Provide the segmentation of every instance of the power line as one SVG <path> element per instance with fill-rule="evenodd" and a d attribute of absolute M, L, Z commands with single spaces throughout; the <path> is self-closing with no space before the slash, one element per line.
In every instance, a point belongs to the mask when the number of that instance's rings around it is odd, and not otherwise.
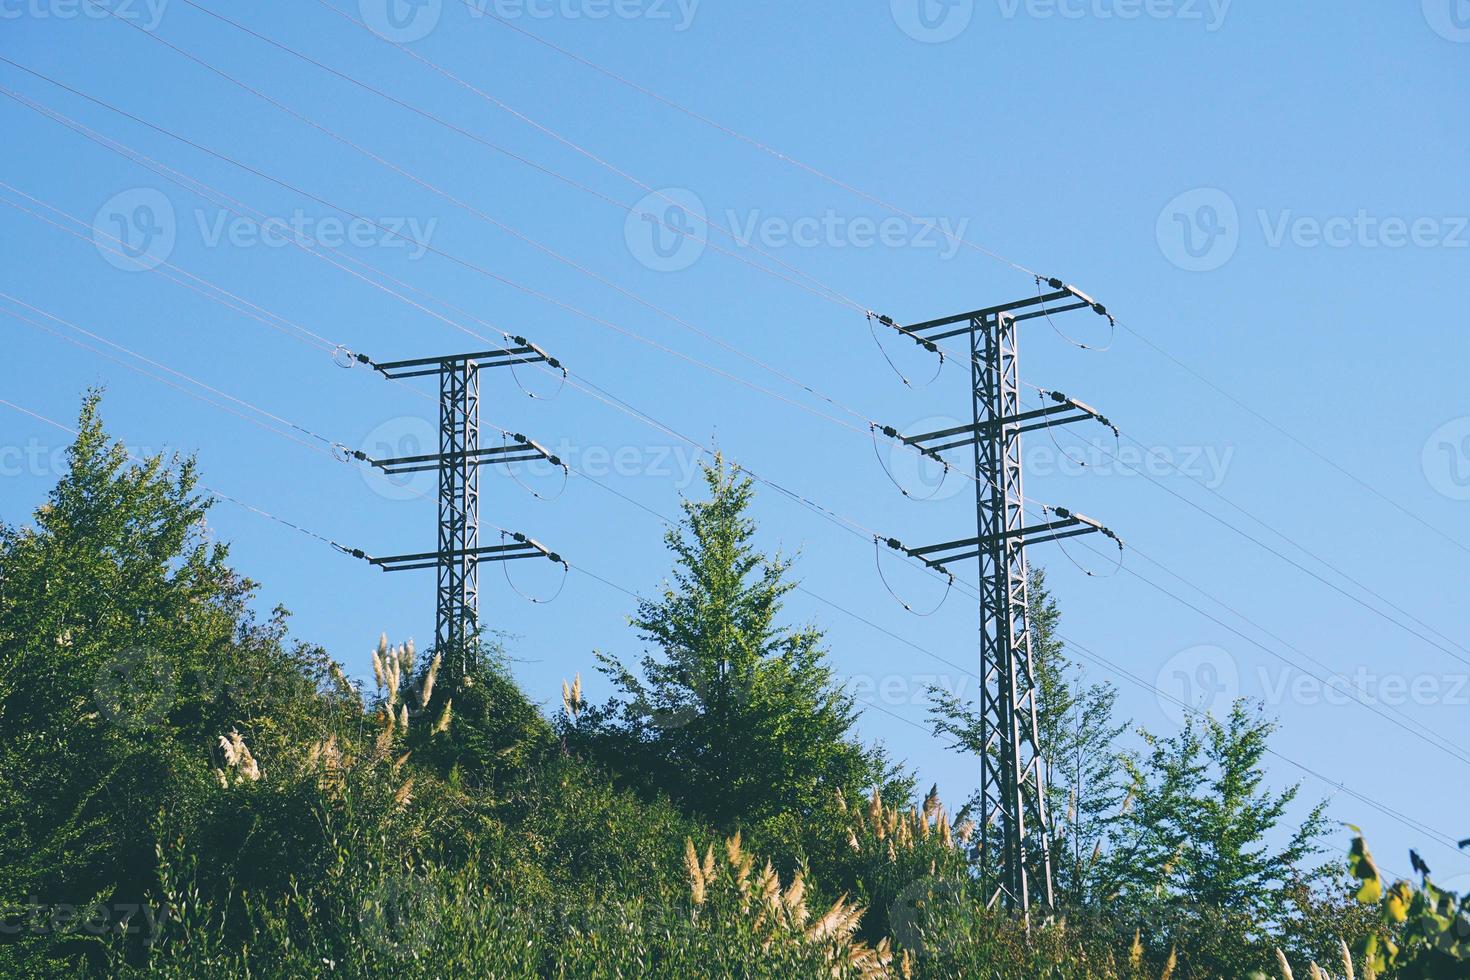
<path fill-rule="evenodd" d="M 1433 842 L 1444 846 L 1463 857 L 1453 837 L 1371 797 L 1356 790 L 1340 780 L 1332 779 L 1321 772 L 1275 750 L 1268 748 L 1267 752 L 1330 787 L 1347 794 L 1407 828 L 1426 835 Z M 1139 676 L 1068 637 L 1058 634 L 1057 638 L 1069 648 L 1098 664 L 1125 677 L 1140 687 L 1170 701 L 1192 717 L 1209 718 L 1208 714 L 1150 683 Z M 641 594 L 587 568 L 573 564 L 574 570 L 612 589 L 641 602 L 648 601 Z M 946 663 L 944 659 L 920 646 L 899 637 L 893 637 Z M 886 712 L 913 726 L 929 731 L 927 727 L 890 712 Z M 978 675 L 951 664 L 974 678 Z M 841 607 L 831 604 L 840 611 L 848 612 Z"/>
<path fill-rule="evenodd" d="M 734 242 L 754 251 L 800 277 L 814 283 L 830 293 L 842 303 L 859 312 L 867 313 L 867 308 L 857 301 L 822 283 L 753 243 L 744 241 L 731 230 L 714 221 L 697 209 L 691 209 L 656 188 L 606 160 L 547 125 L 518 110 L 439 64 L 404 45 L 385 37 L 363 21 L 353 17 L 324 0 L 318 0 L 323 7 L 367 32 L 376 39 L 389 44 L 486 101 L 598 165 L 679 209 L 730 238 Z"/>
<path fill-rule="evenodd" d="M 345 553 L 349 549 L 327 537 L 211 487 L 201 482 L 198 486 L 213 496 L 231 503 L 329 546 L 339 552 Z M 77 430 L 37 412 L 0 397 L 0 403 L 16 411 L 75 436 L 79 435 Z M 128 455 L 134 462 L 144 463 L 148 462 L 130 451 Z"/>
<path fill-rule="evenodd" d="M 752 471 L 745 467 L 739 468 L 759 481 L 796 501 L 830 522 L 866 540 L 882 537 L 880 532 L 843 516 L 802 494 Z M 669 434 L 712 456 L 717 456 L 716 451 L 650 416 L 589 382 L 585 386 L 576 380 L 568 380 L 572 386 Z"/>
<path fill-rule="evenodd" d="M 1466 764 L 1470 764 L 1470 757 L 1454 741 L 1408 715 L 1394 705 L 1385 706 L 1394 714 L 1403 717 L 1402 721 L 1385 712 L 1384 707 L 1375 703 L 1350 686 L 1336 687 L 1330 678 L 1316 673 L 1210 613 L 1206 610 L 1131 568 L 1123 568 L 1124 572 L 1285 664 L 1316 680 L 1330 690 L 1340 690 L 1354 701 L 1408 734 Z M 1134 545 L 1130 545 L 1130 552 L 1143 558 L 1195 591 L 1208 598 L 1250 626 L 1325 670 L 1332 670 L 1329 666 L 1294 646 L 1198 584 L 1192 582 L 1148 555 Z M 1406 721 L 1423 731 L 1409 727 Z M 1084 543 L 1090 551 L 1101 554 Z"/>
<path fill-rule="evenodd" d="M 1408 827 L 1430 835 L 1432 839 L 1460 853 L 1450 837 L 1351 789 L 1343 783 L 1329 779 L 1318 772 L 1272 750 L 1268 750 L 1274 756 L 1374 807 L 1384 814 Z M 216 498 L 223 500 L 342 552 L 348 549 L 327 537 L 200 482 L 198 486 Z M 0 404 L 75 436 L 78 430 L 1 397 Z M 1170 696 L 1120 667 L 1081 647 L 1074 641 L 1063 638 L 1067 644 L 1162 696 Z M 641 595 L 585 568 L 573 564 L 573 569 L 607 586 L 636 599 L 643 599 Z M 863 701 L 864 704 L 927 732 L 927 727 L 871 702 Z M 1178 702 L 1187 711 L 1198 711 L 1191 706 Z M 129 456 L 137 462 L 145 462 L 130 451 Z M 909 642 L 910 646 L 925 652 L 923 648 Z"/>
<path fill-rule="evenodd" d="M 1152 476 L 1103 449 L 1104 454 L 1242 537 L 1396 626 L 1466 664 L 1470 664 L 1470 659 L 1443 646 L 1416 632 L 1333 583 L 1252 535 L 1203 508 Z M 1186 474 L 1170 461 L 1162 460 L 1172 471 L 1193 480 L 1222 501 L 1283 539 L 1362 590 L 1465 653 L 1470 653 L 1465 646 L 1455 641 L 1309 549 L 1286 534 L 1232 501 L 1217 490 Z M 1156 452 L 1130 436 L 1124 436 L 1156 459 Z"/>
<path fill-rule="evenodd" d="M 1411 829 L 1427 835 L 1435 843 L 1441 844 L 1463 858 L 1465 853 L 1459 849 L 1453 837 L 1353 789 L 1341 781 L 1332 779 L 1313 769 L 1273 749 L 1266 748 L 1267 753 L 1372 807 L 1381 813 Z M 1153 691 L 1158 697 L 1166 698 L 1184 711 L 1196 717 L 1209 717 L 1195 706 L 1187 704 L 1116 663 L 1090 650 L 1073 640 L 1059 636 L 1065 645 L 1093 661 L 1126 677 L 1142 688 Z"/>
<path fill-rule="evenodd" d="M 827 300 L 849 309 L 854 305 L 835 297 L 836 289 L 814 284 L 818 281 L 804 273 L 800 274 L 808 283 L 759 264 L 742 254 L 683 228 L 675 227 L 659 216 L 647 213 L 492 141 L 479 134 L 320 61 L 300 51 L 189 0 L 180 1 L 209 16 L 321 70 L 464 137 L 508 158 L 634 216 L 654 221 L 671 233 L 689 238 L 726 256 Z"/>
<path fill-rule="evenodd" d="M 754 137 L 723 124 L 587 58 L 558 45 L 486 9 L 479 8 L 470 0 L 460 0 L 464 5 L 492 22 L 508 28 L 535 42 L 640 94 L 842 190 L 907 219 L 923 225 L 959 246 L 972 249 L 999 263 L 1032 277 L 1040 278 L 1040 274 L 1022 264 L 931 221 L 927 221 L 900 207 L 762 142 Z M 1402 514 L 1462 550 L 1470 553 L 1470 545 L 1424 518 L 1348 469 L 1330 455 L 1323 452 L 1209 378 L 1128 323 L 1118 320 L 1117 325 L 1214 392 Z"/>
<path fill-rule="evenodd" d="M 714 458 L 719 456 L 719 452 L 641 411 L 587 379 L 568 374 L 566 381 L 570 386 L 602 402 L 682 441 Z M 740 470 L 760 482 L 809 508 L 820 516 L 866 541 L 870 541 L 882 537 L 880 532 L 823 506 L 805 495 L 782 484 L 758 474 L 746 467 L 740 466 Z M 298 241 L 296 235 L 286 239 L 310 254 L 318 256 L 360 278 L 392 296 L 443 321 L 480 340 L 488 339 L 460 323 L 408 298 L 388 287 L 335 262 L 308 246 L 307 242 Z M 388 278 L 419 294 L 427 296 L 435 302 L 458 311 L 452 304 L 384 274 Z M 181 181 L 191 179 L 179 174 L 181 180 L 171 177 L 167 178 L 185 188 L 200 193 Z M 115 142 L 103 137 L 94 139 L 104 145 Z M 0 86 L 0 93 L 15 97 L 12 93 Z M 170 168 L 163 167 L 166 172 L 178 174 Z M 470 318 L 483 323 L 479 318 L 469 314 Z M 31 102 L 20 97 L 23 102 Z M 501 330 L 503 336 L 510 337 Z M 233 199 L 225 197 L 238 205 Z M 487 324 L 492 329 L 499 329 Z M 47 115 L 52 111 L 46 110 Z"/>
<path fill-rule="evenodd" d="M 68 91 L 254 175 L 354 219 L 365 222 L 389 234 L 445 258 L 467 270 L 486 277 L 650 347 L 792 407 L 867 437 L 876 423 L 867 416 L 813 387 L 690 324 L 695 332 L 797 386 L 865 423 L 858 426 L 638 333 L 535 288 L 530 287 L 376 221 L 255 168 L 41 74 L 32 73 Z M 123 144 L 96 132 L 57 111 L 1 86 L 0 93 L 79 134 L 196 193 L 203 193 L 181 181 L 196 184 L 233 201 L 213 186 L 186 176 Z M 284 240 L 311 254 L 321 254 L 290 235 Z M 418 304 L 412 304 L 430 315 L 445 318 Z M 389 278 L 386 274 L 367 263 L 358 262 Z M 510 339 L 510 335 L 500 328 L 494 328 Z M 16 64 L 1 56 L 0 61 Z"/>
<path fill-rule="evenodd" d="M 797 493 L 782 485 L 753 473 L 742 466 L 743 470 L 761 482 L 796 500 L 816 512 L 825 519 L 832 521 L 842 527 L 865 538 L 882 536 L 874 530 L 835 513 L 801 494 Z M 610 395 L 606 392 L 596 388 L 595 385 L 590 389 L 581 385 L 574 381 L 570 382 L 574 386 L 614 407 L 618 408 L 657 427 L 706 452 L 714 456 L 715 452 L 697 441 L 690 438 L 655 420 L 643 413 L 631 408 L 627 403 Z M 470 331 L 462 325 L 431 310 L 403 297 L 379 283 L 373 281 L 352 270 L 346 270 L 360 278 L 364 278 L 386 292 L 403 300 L 418 308 L 430 313 L 445 321 L 454 325 L 468 333 L 481 339 L 486 339 L 472 331 Z M 312 254 L 320 256 L 320 253 L 313 249 L 309 248 L 304 244 L 295 241 L 294 235 L 287 241 L 291 241 Z M 105 145 L 116 142 L 103 137 L 96 139 L 87 132 L 82 133 Z M 71 122 L 62 117 L 64 124 L 71 128 L 76 129 L 79 124 L 74 126 Z M 35 106 L 22 97 L 16 99 L 34 108 Z M 37 111 L 43 111 L 43 114 L 52 115 L 52 111 L 42 108 Z M 15 98 L 14 94 L 6 90 L 0 89 L 0 91 Z M 85 130 L 87 127 L 80 127 L 80 130 Z M 61 115 L 57 112 L 53 117 Z M 344 211 L 344 213 L 351 214 L 351 212 Z M 509 336 L 502 331 L 502 335 Z M 435 300 L 438 302 L 444 302 L 441 300 Z M 140 153 L 136 156 L 142 156 Z M 149 159 L 144 157 L 145 160 Z"/>

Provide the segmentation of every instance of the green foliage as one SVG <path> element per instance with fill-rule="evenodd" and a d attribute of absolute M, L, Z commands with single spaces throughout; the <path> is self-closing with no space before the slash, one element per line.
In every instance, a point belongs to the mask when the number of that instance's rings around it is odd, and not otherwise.
<path fill-rule="evenodd" d="M 1155 936 L 1193 951 L 1190 966 L 1206 972 L 1248 965 L 1271 969 L 1277 945 L 1295 949 L 1291 939 L 1300 918 L 1321 903 L 1340 900 L 1331 884 L 1340 872 L 1336 865 L 1312 863 L 1323 851 L 1325 804 L 1316 804 L 1279 847 L 1270 844 L 1300 789 L 1294 785 L 1276 794 L 1266 789 L 1263 763 L 1274 724 L 1238 701 L 1226 719 L 1191 719 L 1179 734 L 1166 739 L 1143 732 L 1147 752 L 1128 756 L 1124 762 L 1131 781 L 1131 804 L 1114 828 L 1105 860 L 1106 889 L 1121 903 L 1156 924 Z"/>
<path fill-rule="evenodd" d="M 0 903 L 116 907 L 141 903 L 154 882 L 153 816 L 166 806 L 184 820 L 196 813 L 212 787 L 210 748 L 221 733 L 254 720 L 284 697 L 302 708 L 273 711 L 263 739 L 298 740 L 334 714 L 332 701 L 314 697 L 323 657 L 311 648 L 287 649 L 281 615 L 260 624 L 246 610 L 253 586 L 226 566 L 227 548 L 209 539 L 193 461 L 151 458 L 135 465 L 102 431 L 95 392 L 84 403 L 67 473 L 27 527 L 0 526 L 0 760 L 0 799 L 6 802 L 0 846 Z M 47 930 L 0 946 L 0 972 L 40 972 L 88 954 L 95 944 Z"/>
<path fill-rule="evenodd" d="M 1381 975 L 1411 980 L 1462 980 L 1470 975 L 1470 895 L 1460 896 L 1433 885 L 1428 867 L 1411 851 L 1411 861 L 1422 877 L 1419 886 L 1402 879 L 1385 889 L 1381 875 L 1357 827 L 1349 858 L 1349 871 L 1360 886 L 1355 896 L 1360 903 L 1375 910 L 1380 928 L 1363 937 L 1358 946 L 1359 959 Z"/>
<path fill-rule="evenodd" d="M 752 483 L 719 461 L 703 471 L 709 500 L 684 502 L 684 523 L 665 537 L 677 565 L 659 600 L 642 602 L 631 624 L 658 652 L 644 655 L 637 673 L 613 657 L 602 657 L 602 668 L 622 694 L 602 707 L 590 707 L 564 731 L 570 746 L 633 774 L 645 791 L 665 793 L 686 809 L 727 830 L 789 815 L 801 819 L 820 812 L 836 790 L 855 795 L 896 777 L 884 755 L 861 745 L 850 735 L 855 719 L 852 701 L 834 681 L 819 631 L 813 626 L 791 628 L 778 624 L 784 596 L 794 588 L 787 558 L 761 554 L 754 545 L 755 527 L 747 512 L 752 500 Z"/>
<path fill-rule="evenodd" d="M 596 708 L 569 688 L 563 712 L 549 721 L 519 688 L 494 637 L 422 656 L 382 639 L 373 657 L 375 690 L 365 693 L 322 649 L 290 641 L 284 611 L 253 617 L 253 585 L 227 566 L 227 548 L 210 538 L 191 460 L 129 460 L 102 432 L 95 394 L 86 400 L 70 469 L 28 526 L 0 529 L 0 976 L 347 977 L 837 977 L 1212 978 L 1274 968 L 1275 945 L 1299 962 L 1323 961 L 1346 940 L 1384 977 L 1462 977 L 1467 902 L 1424 883 L 1384 889 L 1361 841 L 1348 858 L 1358 896 L 1336 888 L 1338 868 L 1314 865 L 1323 828 L 1320 806 L 1276 848 L 1296 791 L 1268 792 L 1262 766 L 1272 725 L 1243 708 L 1122 757 L 1111 687 L 1084 687 L 1054 636 L 1058 612 L 1039 576 L 1032 580 L 1041 744 L 1052 761 L 1046 796 L 1058 828 L 1052 847 L 1064 911 L 1026 923 L 985 905 L 969 820 L 954 825 L 935 788 L 921 802 L 887 756 L 855 738 L 853 703 L 836 684 L 819 629 L 781 625 L 791 564 L 756 550 L 750 484 L 719 463 L 705 473 L 709 499 L 686 503 L 684 525 L 667 537 L 676 570 L 658 600 L 640 605 L 632 625 L 652 649 L 634 668 L 603 660 L 619 694 Z M 978 722 L 964 703 L 937 696 L 934 727 L 961 749 L 978 750 Z"/>

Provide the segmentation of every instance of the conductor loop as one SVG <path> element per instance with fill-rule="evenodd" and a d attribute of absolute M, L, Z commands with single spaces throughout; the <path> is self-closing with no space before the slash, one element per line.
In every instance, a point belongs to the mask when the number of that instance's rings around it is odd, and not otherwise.
<path fill-rule="evenodd" d="M 943 490 L 952 468 L 950 463 L 938 454 L 916 447 L 914 452 L 937 463 L 941 468 L 941 476 L 936 486 L 926 495 L 921 495 L 911 492 L 901 484 L 891 471 L 878 445 L 877 438 L 880 431 L 891 438 L 899 438 L 895 429 L 869 421 L 870 433 L 874 454 L 880 468 L 904 497 L 921 502 L 934 501 Z"/>
<path fill-rule="evenodd" d="M 926 562 L 927 566 L 946 575 L 946 588 L 938 603 L 934 608 L 924 612 L 918 611 L 902 598 L 898 594 L 888 581 L 882 569 L 881 558 L 882 547 L 885 545 L 896 550 L 905 551 L 897 541 L 874 535 L 875 567 L 880 581 L 893 599 L 907 612 L 921 618 L 928 618 L 939 612 L 947 601 L 955 583 L 955 575 L 946 569 L 936 567 Z"/>
<path fill-rule="evenodd" d="M 933 344 L 927 344 L 921 339 L 909 334 L 889 317 L 877 314 L 872 311 L 866 311 L 866 317 L 872 339 L 880 354 L 893 372 L 905 386 L 916 390 L 929 387 L 936 381 L 943 370 L 946 359 L 945 353 Z M 938 355 L 938 364 L 933 375 L 921 385 L 915 385 L 898 367 L 879 338 L 875 326 L 875 321 L 896 330 L 900 333 L 912 337 L 916 342 Z"/>
<path fill-rule="evenodd" d="M 508 561 L 499 562 L 508 585 L 518 596 L 529 603 L 537 605 L 548 604 L 555 601 L 559 597 L 565 586 L 569 573 L 569 563 L 556 554 L 552 553 L 544 556 L 562 567 L 562 575 L 555 591 L 552 595 L 546 598 L 539 598 L 528 595 L 517 586 L 510 575 Z M 522 537 L 518 535 L 513 536 L 502 530 L 501 537 L 503 545 L 509 537 Z"/>
<path fill-rule="evenodd" d="M 1109 325 L 1108 339 L 1105 345 L 1096 347 L 1077 340 L 1059 328 L 1053 320 L 1049 309 L 1043 302 L 1041 311 L 1047 322 L 1062 340 L 1080 349 L 1100 353 L 1110 351 L 1116 339 L 1116 318 L 1095 305 L 1095 309 L 1108 319 Z M 1047 285 L 1065 289 L 1077 296 L 1076 291 L 1066 286 L 1056 279 L 1047 280 L 1037 274 L 1035 278 L 1038 298 L 1043 295 L 1043 286 Z"/>

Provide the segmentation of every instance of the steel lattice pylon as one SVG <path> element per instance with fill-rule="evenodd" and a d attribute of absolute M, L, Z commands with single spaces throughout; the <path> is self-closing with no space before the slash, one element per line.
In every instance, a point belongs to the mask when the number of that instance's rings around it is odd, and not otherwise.
<path fill-rule="evenodd" d="M 360 451 L 346 453 L 368 463 L 390 476 L 432 471 L 437 473 L 438 534 L 436 551 L 377 558 L 358 551 L 351 552 L 388 572 L 436 568 L 436 651 L 460 651 L 479 627 L 479 564 L 543 557 L 566 566 L 560 556 L 523 534 L 502 531 L 500 545 L 480 546 L 479 468 L 489 462 L 510 463 L 545 460 L 566 470 L 564 463 L 538 443 L 518 433 L 503 432 L 504 443 L 482 449 L 480 435 L 480 369 L 487 367 L 512 367 L 522 364 L 543 364 L 566 375 L 561 363 L 522 337 L 511 337 L 512 346 L 500 349 L 392 362 L 378 363 L 360 354 L 350 355 L 353 361 L 367 364 L 391 380 L 436 376 L 439 383 L 439 433 L 436 453 L 375 460 Z"/>
<path fill-rule="evenodd" d="M 458 649 L 467 635 L 474 633 L 478 620 L 479 510 L 479 367 L 472 359 L 445 360 L 439 365 L 439 452 L 442 463 L 438 469 L 438 546 L 436 620 L 436 650 Z"/>
<path fill-rule="evenodd" d="M 1004 897 L 1006 906 L 1028 909 L 1035 899 L 1050 907 L 1053 901 L 1043 762 L 1038 735 L 1036 683 L 1032 667 L 1024 525 L 1024 502 L 1018 364 L 1015 320 L 1003 312 L 971 320 L 972 405 L 975 431 L 993 436 L 975 440 L 976 533 L 979 555 L 981 695 L 980 708 L 982 735 L 980 845 L 986 858 L 981 873 L 988 877 L 996 868 L 990 857 L 1000 852 L 999 881 L 984 881 L 988 904 Z M 1028 826 L 1034 832 L 1034 843 L 1028 843 Z"/>
<path fill-rule="evenodd" d="M 980 804 L 978 840 L 980 872 L 987 902 L 1027 914 L 1033 905 L 1052 907 L 1051 832 L 1046 799 L 1048 780 L 1038 719 L 1038 682 L 1033 662 L 1028 595 L 1027 545 L 1097 532 L 1116 539 L 1112 532 L 1090 519 L 1058 507 L 1043 507 L 1043 521 L 1027 526 L 1023 477 L 1022 432 L 1089 419 L 1112 426 L 1099 412 L 1060 393 L 1047 392 L 1051 405 L 1023 411 L 1020 393 L 1018 323 L 1086 308 L 1106 316 L 1104 307 L 1058 280 L 1047 280 L 1053 291 L 1005 304 L 904 327 L 883 316 L 880 321 L 933 352 L 941 353 L 943 341 L 964 337 L 969 346 L 972 422 L 932 432 L 904 436 L 891 426 L 873 427 L 950 468 L 943 451 L 972 446 L 976 495 L 976 536 L 913 549 L 892 538 L 879 541 L 951 576 L 950 564 L 975 557 L 979 563 L 980 661 Z"/>

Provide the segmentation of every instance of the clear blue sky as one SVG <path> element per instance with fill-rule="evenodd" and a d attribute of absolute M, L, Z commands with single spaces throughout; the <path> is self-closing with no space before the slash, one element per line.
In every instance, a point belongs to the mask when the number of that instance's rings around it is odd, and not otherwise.
<path fill-rule="evenodd" d="M 1135 329 L 1442 532 L 1470 543 L 1470 402 L 1466 402 L 1470 17 L 1463 1 L 1387 4 L 966 0 L 825 5 L 638 0 L 530 0 L 491 7 L 526 28 L 1025 266 L 1079 284 Z M 1141 573 L 1297 662 L 1309 655 L 1379 705 L 1466 747 L 1470 701 L 1465 552 L 1182 371 L 1125 329 L 1109 352 L 1076 350 L 1039 321 L 1025 325 L 1023 376 L 1097 405 L 1124 429 L 1436 631 L 1418 639 L 1097 454 L 1091 471 L 1063 465 L 1044 432 L 1030 440 L 1028 496 L 1091 514 L 1211 595 L 1204 597 L 1134 554 L 1118 575 L 1084 547 L 1035 549 L 1063 609 L 1067 636 L 1188 700 L 1225 691 L 1268 700 L 1281 752 L 1446 834 L 1464 836 L 1466 765 L 1356 703 L 1341 704 L 1259 647 L 1149 587 Z M 409 446 L 433 431 L 431 404 L 101 251 L 109 233 L 380 361 L 472 349 L 480 342 L 296 248 L 265 245 L 244 221 L 9 99 L 0 99 L 6 183 L 83 219 L 82 239 L 0 207 L 1 290 L 348 446 Z M 861 314 L 715 251 L 667 256 L 627 213 L 310 67 L 187 6 L 130 0 L 119 13 L 629 291 L 878 420 L 909 429 L 965 411 L 965 378 L 951 367 L 929 388 L 905 389 L 877 351 Z M 918 321 L 1028 294 L 1030 278 L 888 212 L 607 80 L 451 0 L 389 11 L 383 0 L 339 1 L 420 53 L 649 185 L 693 201 L 786 264 L 899 321 Z M 0 3 L 0 54 L 446 252 L 829 414 L 847 416 L 212 74 L 134 28 L 60 0 Z M 915 543 L 967 534 L 969 484 L 950 482 L 931 503 L 905 500 L 879 469 L 869 437 L 751 390 L 365 225 L 343 251 L 558 354 L 578 375 L 855 521 Z M 0 396 L 69 422 L 87 385 L 106 384 L 108 425 L 135 447 L 198 452 L 209 484 L 338 541 L 381 554 L 431 548 L 434 504 L 5 316 Z M 375 636 L 431 637 L 433 573 L 387 576 L 242 509 L 221 503 L 210 522 L 269 604 L 291 607 L 297 636 L 324 644 L 360 676 Z M 204 5 L 628 205 L 645 192 L 318 5 L 210 0 Z M 671 515 L 694 464 L 690 447 L 573 389 L 532 402 L 503 374 L 484 378 L 485 421 L 538 438 L 643 505 Z M 921 727 L 926 683 L 974 692 L 976 679 L 798 592 L 788 613 L 824 626 L 837 669 L 874 708 L 860 723 L 957 801 L 973 788 L 974 762 L 943 752 Z M 806 587 L 957 665 L 974 667 L 976 609 L 957 593 L 931 618 L 907 615 L 878 580 L 872 546 L 766 488 L 755 505 L 764 545 L 796 551 Z M 557 501 L 541 503 L 493 468 L 483 473 L 483 519 L 539 537 L 579 565 L 638 591 L 654 590 L 669 567 L 658 522 L 578 477 Z M 483 619 L 511 633 L 516 674 L 533 697 L 554 704 L 561 679 L 581 670 L 595 698 L 594 648 L 636 658 L 629 597 L 575 572 L 554 605 L 526 604 L 492 566 L 483 571 Z M 324 240 L 343 233 L 340 214 L 0 63 L 0 83 Z M 23 521 L 53 482 L 64 434 L 7 409 L 0 416 L 0 517 Z M 1470 859 L 1277 759 L 1271 775 L 1364 827 L 1390 868 L 1416 845 L 1442 880 L 1470 872 Z M 1182 477 L 1159 480 L 1379 608 L 1383 605 Z M 1173 731 L 1178 719 L 1153 692 L 1120 678 L 1122 713 L 1152 731 Z M 939 599 L 937 584 L 884 560 L 891 583 L 921 609 Z M 555 589 L 553 567 L 519 563 L 516 583 L 530 594 Z M 1102 430 L 1078 427 L 1056 437 L 1072 453 L 1114 445 Z M 920 351 L 889 344 L 898 367 L 919 382 L 931 373 Z M 1086 341 L 1105 339 L 1100 319 L 1065 325 Z"/>

